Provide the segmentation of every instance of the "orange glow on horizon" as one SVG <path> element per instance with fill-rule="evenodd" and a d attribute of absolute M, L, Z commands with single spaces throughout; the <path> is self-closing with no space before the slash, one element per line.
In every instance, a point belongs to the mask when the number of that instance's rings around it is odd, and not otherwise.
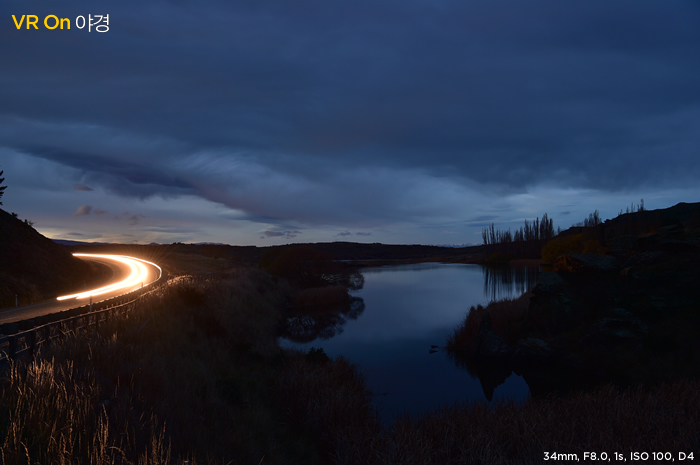
<path fill-rule="evenodd" d="M 75 294 L 58 297 L 57 300 L 77 299 L 81 299 L 104 294 L 114 291 L 138 285 L 139 283 L 143 283 L 147 279 L 149 274 L 148 269 L 145 264 L 151 265 L 157 268 L 162 276 L 162 270 L 157 264 L 133 257 L 118 255 L 88 254 L 79 254 L 77 253 L 72 256 L 81 257 L 87 257 L 100 258 L 117 261 L 127 266 L 130 270 L 129 276 L 125 279 L 119 282 L 99 288 Z"/>

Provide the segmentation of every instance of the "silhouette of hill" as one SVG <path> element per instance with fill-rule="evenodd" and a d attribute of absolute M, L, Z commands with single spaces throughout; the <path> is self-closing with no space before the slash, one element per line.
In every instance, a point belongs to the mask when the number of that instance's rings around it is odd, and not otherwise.
<path fill-rule="evenodd" d="M 700 228 L 700 202 L 692 203 L 682 202 L 664 209 L 646 210 L 622 214 L 614 218 L 592 227 L 578 226 L 573 226 L 560 233 L 558 237 L 564 237 L 582 233 L 588 238 L 596 239 L 603 243 L 609 243 L 613 248 L 626 238 L 633 241 L 635 236 L 654 233 L 663 228 L 676 227 L 683 229 L 692 230 Z"/>
<path fill-rule="evenodd" d="M 668 208 L 653 210 L 647 210 L 623 214 L 602 224 L 607 239 L 628 235 L 635 235 L 645 233 L 660 228 L 671 226 L 677 226 L 687 229 L 695 229 L 700 227 L 700 203 L 688 203 L 682 202 Z"/>
<path fill-rule="evenodd" d="M 243 264 L 256 266 L 265 252 L 269 250 L 292 248 L 304 245 L 309 246 L 318 252 L 330 255 L 333 259 L 350 261 L 359 266 L 376 266 L 396 263 L 430 261 L 475 263 L 483 260 L 483 247 L 475 246 L 461 248 L 419 245 L 392 245 L 375 243 L 327 242 L 325 243 L 297 243 L 264 247 L 248 246 L 237 246 L 217 244 L 187 244 L 179 243 L 156 245 L 118 244 L 95 244 L 87 243 L 66 246 L 73 252 L 98 253 L 116 253 L 136 256 L 155 261 L 165 266 L 169 273 L 193 272 L 191 258 L 196 257 L 206 257 L 215 261 L 224 268 L 233 264 Z"/>
<path fill-rule="evenodd" d="M 318 252 L 327 253 L 340 260 L 359 261 L 394 261 L 398 260 L 417 261 L 458 261 L 462 259 L 473 258 L 481 255 L 481 246 L 460 248 L 424 245 L 398 245 L 375 243 L 331 242 L 302 244 L 310 246 Z M 301 244 L 292 244 L 281 246 L 274 246 L 270 248 L 285 247 L 293 247 Z"/>
<path fill-rule="evenodd" d="M 15 306 L 15 295 L 17 295 L 19 305 L 26 305 L 51 298 L 83 287 L 85 282 L 90 282 L 102 277 L 103 267 L 74 258 L 66 248 L 41 235 L 28 224 L 0 209 L 0 308 Z"/>
<path fill-rule="evenodd" d="M 105 245 L 109 245 L 109 243 L 90 242 L 80 241 L 68 240 L 56 239 L 52 239 L 52 241 L 60 245 L 65 246 L 71 246 L 92 245 L 96 244 Z"/>

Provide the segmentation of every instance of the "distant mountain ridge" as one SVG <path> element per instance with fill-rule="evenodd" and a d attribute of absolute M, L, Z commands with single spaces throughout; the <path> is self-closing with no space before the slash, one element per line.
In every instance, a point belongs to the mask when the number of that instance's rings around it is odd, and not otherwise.
<path fill-rule="evenodd" d="M 113 243 L 95 242 L 76 241 L 72 240 L 56 239 L 50 239 L 54 242 L 60 245 L 67 246 L 93 245 L 113 245 Z"/>

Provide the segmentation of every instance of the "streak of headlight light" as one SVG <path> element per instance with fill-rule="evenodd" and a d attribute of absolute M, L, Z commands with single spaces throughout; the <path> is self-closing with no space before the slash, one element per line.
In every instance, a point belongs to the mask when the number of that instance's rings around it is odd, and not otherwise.
<path fill-rule="evenodd" d="M 148 276 L 148 270 L 144 263 L 149 264 L 157 268 L 162 275 L 162 269 L 154 263 L 133 257 L 114 255 L 82 254 L 72 254 L 77 257 L 87 257 L 102 258 L 119 262 L 128 266 L 130 270 L 129 276 L 122 281 L 106 286 L 76 294 L 58 297 L 57 300 L 80 299 L 108 293 L 120 289 L 135 286 L 145 281 Z"/>

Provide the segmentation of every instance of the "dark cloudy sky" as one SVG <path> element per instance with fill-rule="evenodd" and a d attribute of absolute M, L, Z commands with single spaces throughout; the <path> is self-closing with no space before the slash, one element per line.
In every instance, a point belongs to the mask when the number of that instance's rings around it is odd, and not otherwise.
<path fill-rule="evenodd" d="M 555 0 L 250 0 L 202 1 L 2 0 L 0 14 L 0 167 L 5 173 L 4 209 L 34 221 L 37 229 L 52 238 L 129 242 L 217 242 L 266 245 L 282 243 L 343 240 L 395 243 L 453 244 L 479 242 L 483 225 L 514 226 L 547 212 L 564 229 L 598 208 L 606 219 L 643 197 L 648 208 L 664 208 L 681 201 L 700 202 L 700 1 L 589 0 L 578 2 Z M 75 17 L 109 14 L 108 33 L 76 29 Z M 42 18 L 50 14 L 71 19 L 71 30 L 45 30 Z M 11 15 L 38 15 L 40 30 L 17 30 Z"/>

